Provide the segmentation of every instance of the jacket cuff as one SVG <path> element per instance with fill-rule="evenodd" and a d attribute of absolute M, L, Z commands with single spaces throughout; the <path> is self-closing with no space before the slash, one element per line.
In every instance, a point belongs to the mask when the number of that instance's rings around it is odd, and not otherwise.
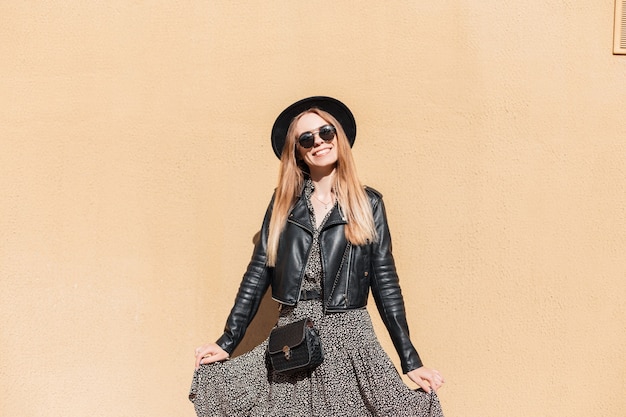
<path fill-rule="evenodd" d="M 223 334 L 215 343 L 219 346 L 230 355 L 231 355 L 234 350 L 234 344 L 231 337 L 226 334 Z"/>
<path fill-rule="evenodd" d="M 415 369 L 419 368 L 423 366 L 423 364 L 417 352 L 414 352 L 416 353 L 410 355 L 410 357 L 405 360 L 402 360 L 401 366 L 402 368 L 403 374 L 406 374 L 411 371 Z"/>

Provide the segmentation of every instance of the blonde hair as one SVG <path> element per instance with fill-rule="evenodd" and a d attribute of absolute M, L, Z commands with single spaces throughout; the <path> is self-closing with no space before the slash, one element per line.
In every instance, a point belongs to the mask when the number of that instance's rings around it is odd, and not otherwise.
<path fill-rule="evenodd" d="M 332 115 L 320 109 L 314 108 L 306 111 L 294 118 L 288 129 L 284 147 L 281 155 L 278 182 L 275 194 L 272 214 L 270 219 L 267 249 L 267 266 L 275 266 L 280 236 L 286 224 L 287 216 L 301 193 L 308 168 L 303 161 L 298 161 L 296 153 L 296 124 L 305 113 L 315 113 L 327 122 L 336 127 L 336 138 L 338 154 L 333 188 L 340 208 L 347 223 L 345 230 L 346 239 L 354 245 L 362 245 L 375 241 L 377 237 L 370 201 L 357 176 L 356 169 L 347 137 L 342 127 Z"/>

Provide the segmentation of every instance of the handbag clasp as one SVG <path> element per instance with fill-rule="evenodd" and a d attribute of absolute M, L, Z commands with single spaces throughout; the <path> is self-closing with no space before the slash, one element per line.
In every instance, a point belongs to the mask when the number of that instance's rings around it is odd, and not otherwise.
<path fill-rule="evenodd" d="M 290 360 L 291 356 L 291 352 L 289 346 L 285 345 L 282 350 L 284 354 L 286 360 Z"/>

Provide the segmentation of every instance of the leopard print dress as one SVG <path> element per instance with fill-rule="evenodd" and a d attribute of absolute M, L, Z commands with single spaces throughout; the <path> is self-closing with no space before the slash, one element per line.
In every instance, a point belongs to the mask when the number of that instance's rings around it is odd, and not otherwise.
<path fill-rule="evenodd" d="M 265 359 L 267 340 L 250 351 L 229 361 L 202 366 L 194 373 L 189 398 L 193 403 L 198 417 L 440 417 L 444 417 L 436 393 L 428 394 L 420 390 L 412 390 L 404 384 L 393 364 L 378 342 L 367 310 L 362 309 L 324 315 L 322 304 L 319 300 L 299 301 L 295 307 L 283 306 L 277 325 L 281 326 L 306 317 L 312 318 L 319 331 L 324 351 L 324 362 L 313 371 L 287 376 L 268 371 Z M 323 272 L 321 265 L 318 238 L 323 222 L 315 232 L 312 250 L 307 264 L 303 286 L 305 290 L 319 289 Z M 310 197 L 313 187 L 309 182 L 305 190 L 310 211 L 314 215 Z"/>

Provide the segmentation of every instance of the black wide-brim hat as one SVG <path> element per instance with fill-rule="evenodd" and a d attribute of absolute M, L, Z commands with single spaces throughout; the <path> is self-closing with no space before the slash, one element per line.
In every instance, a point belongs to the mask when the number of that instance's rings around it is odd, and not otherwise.
<path fill-rule="evenodd" d="M 304 111 L 315 108 L 325 111 L 332 115 L 341 125 L 352 148 L 356 137 L 356 123 L 353 114 L 347 106 L 338 100 L 330 97 L 322 96 L 313 96 L 296 102 L 285 109 L 277 118 L 272 128 L 271 137 L 272 147 L 275 154 L 280 159 L 284 146 L 288 129 L 294 118 Z"/>

